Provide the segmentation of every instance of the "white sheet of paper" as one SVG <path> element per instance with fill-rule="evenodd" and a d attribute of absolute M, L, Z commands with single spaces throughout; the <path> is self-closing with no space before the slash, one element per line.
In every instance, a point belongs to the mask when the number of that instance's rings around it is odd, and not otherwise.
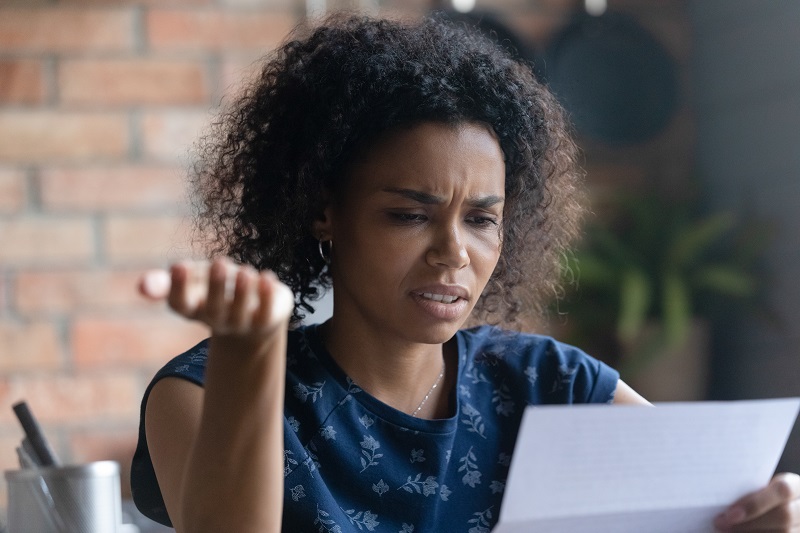
<path fill-rule="evenodd" d="M 711 533 L 714 516 L 742 495 L 765 486 L 773 474 L 800 408 L 800 398 L 787 399 L 710 402 L 660 403 L 655 407 L 590 405 L 529 407 L 524 414 L 511 466 L 498 524 L 492 533 L 544 532 L 563 533 Z"/>

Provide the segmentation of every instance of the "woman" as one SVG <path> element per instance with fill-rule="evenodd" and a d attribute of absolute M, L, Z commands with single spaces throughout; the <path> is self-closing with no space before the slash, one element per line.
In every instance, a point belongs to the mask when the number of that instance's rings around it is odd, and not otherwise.
<path fill-rule="evenodd" d="M 210 255 L 230 257 L 207 263 L 184 263 L 144 276 L 140 289 L 146 296 L 166 299 L 175 312 L 210 326 L 210 338 L 169 363 L 155 377 L 142 403 L 142 428 L 132 471 L 134 496 L 142 512 L 181 531 L 489 531 L 496 521 L 522 410 L 528 404 L 606 402 L 647 404 L 613 370 L 576 349 L 542 336 L 521 334 L 489 326 L 461 329 L 467 321 L 514 323 L 523 309 L 532 309 L 557 287 L 559 258 L 577 232 L 580 203 L 575 151 L 558 104 L 524 66 L 488 41 L 435 19 L 409 24 L 346 16 L 331 18 L 307 35 L 295 35 L 265 66 L 261 76 L 206 140 L 195 175 L 202 201 L 199 230 L 214 236 Z M 799 478 L 786 474 L 736 504 L 716 524 L 722 529 L 788 531 L 798 527 Z M 333 317 L 320 326 L 297 326 L 321 288 L 335 288 Z"/>

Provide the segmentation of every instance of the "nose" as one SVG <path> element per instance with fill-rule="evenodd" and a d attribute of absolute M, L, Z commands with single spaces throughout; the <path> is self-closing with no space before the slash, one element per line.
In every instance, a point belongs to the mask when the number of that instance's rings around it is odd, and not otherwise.
<path fill-rule="evenodd" d="M 432 242 L 426 254 L 427 261 L 431 266 L 455 269 L 460 269 L 466 267 L 470 262 L 469 255 L 464 241 L 462 232 L 458 225 L 454 223 L 450 223 L 437 228 Z"/>

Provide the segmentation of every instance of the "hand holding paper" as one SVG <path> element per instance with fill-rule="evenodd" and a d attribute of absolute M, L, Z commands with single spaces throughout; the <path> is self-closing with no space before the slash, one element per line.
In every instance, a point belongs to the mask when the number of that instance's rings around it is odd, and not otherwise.
<path fill-rule="evenodd" d="M 800 406 L 800 399 L 791 399 L 730 402 L 675 403 L 659 404 L 656 408 L 625 406 L 550 406 L 528 408 L 521 426 L 496 533 L 510 533 L 526 531 L 569 533 L 642 533 L 700 533 L 713 532 L 713 518 L 743 494 L 759 489 L 769 481 L 782 452 Z"/>

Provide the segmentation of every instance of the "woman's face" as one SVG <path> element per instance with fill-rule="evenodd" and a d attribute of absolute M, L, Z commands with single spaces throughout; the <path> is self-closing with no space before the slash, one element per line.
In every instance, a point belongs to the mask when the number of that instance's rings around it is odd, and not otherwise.
<path fill-rule="evenodd" d="M 334 318 L 339 325 L 371 328 L 373 333 L 419 343 L 441 343 L 451 338 L 468 317 L 495 268 L 500 254 L 504 200 L 505 168 L 503 154 L 493 132 L 483 125 L 470 123 L 453 126 L 430 122 L 391 134 L 368 151 L 353 167 L 344 190 L 337 202 L 326 210 L 323 237 L 332 239 L 332 271 L 334 287 Z"/>

